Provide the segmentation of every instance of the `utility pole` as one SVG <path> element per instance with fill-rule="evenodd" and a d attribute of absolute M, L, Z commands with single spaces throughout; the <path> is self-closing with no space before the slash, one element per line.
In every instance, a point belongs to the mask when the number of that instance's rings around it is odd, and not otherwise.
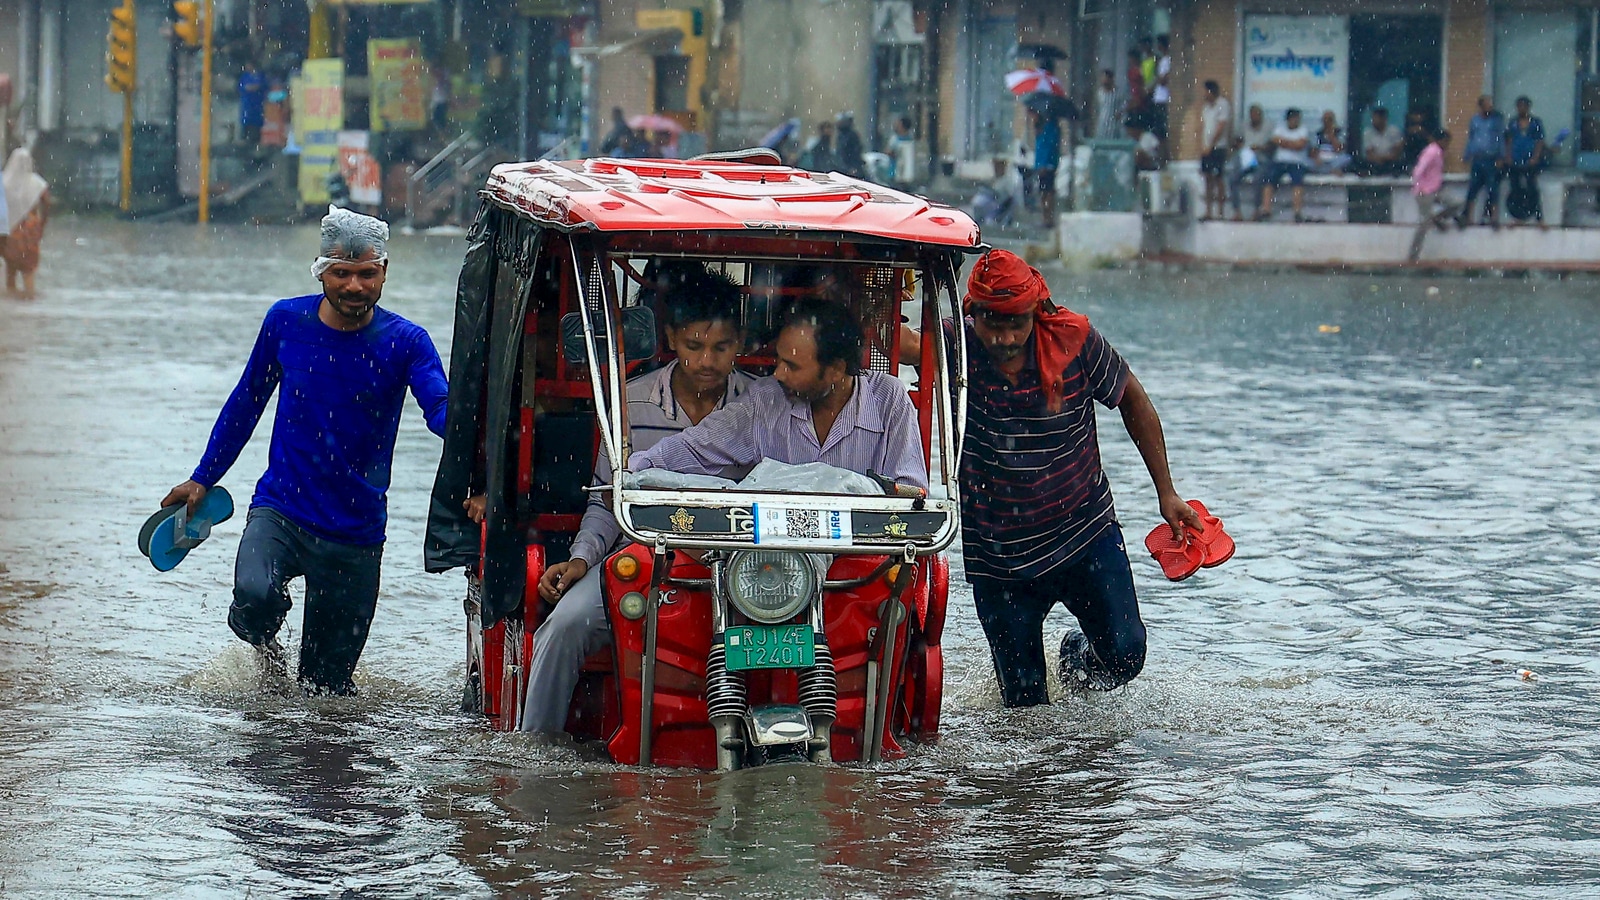
<path fill-rule="evenodd" d="M 173 0 L 173 9 L 177 19 L 173 27 L 173 34 L 188 48 L 201 47 L 202 59 L 199 152 L 199 174 L 198 221 L 203 224 L 209 222 L 209 184 L 211 148 L 211 114 L 213 38 L 213 0 L 204 0 L 203 14 L 198 0 Z"/>
<path fill-rule="evenodd" d="M 201 122 L 199 176 L 199 205 L 198 220 L 202 225 L 209 222 L 210 202 L 210 176 L 212 125 L 211 121 L 213 81 L 214 0 L 204 0 L 204 33 L 202 51 Z"/>
<path fill-rule="evenodd" d="M 121 142 L 119 208 L 126 213 L 131 209 L 133 126 L 133 99 L 136 88 L 136 59 L 137 51 L 135 0 L 122 0 L 121 5 L 112 10 L 108 42 L 106 83 L 109 89 L 123 95 L 123 116 Z"/>

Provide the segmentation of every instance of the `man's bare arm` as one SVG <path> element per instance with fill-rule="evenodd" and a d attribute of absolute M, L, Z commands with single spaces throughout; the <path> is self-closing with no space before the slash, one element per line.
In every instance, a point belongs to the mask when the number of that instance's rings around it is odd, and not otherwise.
<path fill-rule="evenodd" d="M 1175 539 L 1183 540 L 1182 528 L 1186 523 L 1198 531 L 1203 527 L 1198 515 L 1178 494 L 1172 484 L 1163 431 L 1159 416 L 1148 395 L 1137 377 L 1130 373 L 1118 408 L 1126 429 L 1139 451 L 1158 494 L 1159 507 L 1162 517 L 1172 528 Z"/>

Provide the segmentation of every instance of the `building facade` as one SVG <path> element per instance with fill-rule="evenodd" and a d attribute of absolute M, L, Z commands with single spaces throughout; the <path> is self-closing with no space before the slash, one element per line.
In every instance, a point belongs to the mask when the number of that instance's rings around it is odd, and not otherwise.
<path fill-rule="evenodd" d="M 1492 95 L 1498 108 L 1509 114 L 1517 97 L 1528 96 L 1552 143 L 1565 132 L 1554 158 L 1558 165 L 1600 169 L 1600 82 L 1597 77 L 1600 6 L 1531 2 L 1490 2 L 1486 0 L 1436 0 L 1407 4 L 1352 0 L 1284 3 L 1267 0 L 1201 0 L 1173 7 L 1171 18 L 1174 46 L 1174 124 L 1174 159 L 1197 157 L 1202 83 L 1215 79 L 1229 95 L 1241 120 L 1250 105 L 1259 103 L 1271 118 L 1291 104 L 1302 108 L 1311 124 L 1329 109 L 1357 137 L 1375 107 L 1384 106 L 1398 124 L 1408 112 L 1421 114 L 1428 129 L 1443 127 L 1458 136 L 1451 166 L 1461 169 L 1460 149 L 1480 94 Z"/>

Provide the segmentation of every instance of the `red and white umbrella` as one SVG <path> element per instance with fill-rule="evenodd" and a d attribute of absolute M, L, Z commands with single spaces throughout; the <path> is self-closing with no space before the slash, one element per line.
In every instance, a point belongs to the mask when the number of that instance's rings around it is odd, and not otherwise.
<path fill-rule="evenodd" d="M 681 134 L 683 130 L 682 125 L 672 118 L 657 114 L 639 114 L 631 117 L 627 120 L 628 126 L 635 130 L 649 133 L 658 132 L 668 132 L 674 134 Z"/>
<path fill-rule="evenodd" d="M 1037 92 L 1053 94 L 1059 96 L 1065 96 L 1066 92 L 1063 85 L 1055 75 L 1042 69 L 1013 70 L 1005 75 L 1005 85 L 1014 95 L 1021 96 Z"/>

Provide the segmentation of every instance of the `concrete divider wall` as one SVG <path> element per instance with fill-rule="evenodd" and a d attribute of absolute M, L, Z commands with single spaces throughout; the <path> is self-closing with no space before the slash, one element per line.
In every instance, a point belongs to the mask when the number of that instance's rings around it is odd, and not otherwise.
<path fill-rule="evenodd" d="M 1367 225 L 1206 222 L 1168 231 L 1166 247 L 1146 247 L 1147 252 L 1172 252 L 1212 262 L 1307 264 L 1405 264 L 1415 227 L 1402 225 Z M 1521 227 L 1493 230 L 1483 226 L 1464 230 L 1434 231 L 1426 238 L 1419 262 L 1476 267 L 1525 267 L 1531 265 L 1600 266 L 1600 230 Z"/>

